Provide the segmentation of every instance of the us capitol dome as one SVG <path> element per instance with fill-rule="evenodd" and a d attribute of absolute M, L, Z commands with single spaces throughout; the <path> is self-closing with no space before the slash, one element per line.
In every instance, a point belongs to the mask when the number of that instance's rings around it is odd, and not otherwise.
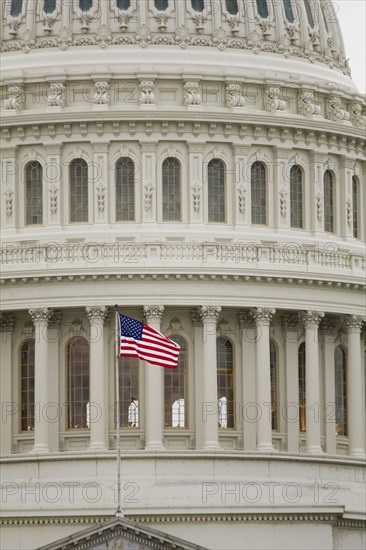
<path fill-rule="evenodd" d="M 365 150 L 365 100 L 352 81 L 335 9 L 329 0 L 3 0 L 1 18 L 2 31 L 1 336 L 1 547 L 7 549 L 62 548 L 123 549 L 167 548 L 246 549 L 364 548 L 365 542 Z M 122 514 L 116 514 L 115 303 L 122 313 L 158 329 L 182 346 L 177 369 L 165 369 L 128 357 L 119 358 Z"/>

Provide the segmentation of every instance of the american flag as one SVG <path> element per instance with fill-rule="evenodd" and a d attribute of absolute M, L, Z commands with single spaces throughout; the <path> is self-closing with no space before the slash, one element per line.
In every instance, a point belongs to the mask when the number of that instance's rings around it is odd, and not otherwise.
<path fill-rule="evenodd" d="M 152 364 L 168 368 L 177 368 L 180 346 L 176 343 L 155 329 L 139 321 L 118 313 L 119 317 L 120 335 L 120 356 L 137 357 Z"/>

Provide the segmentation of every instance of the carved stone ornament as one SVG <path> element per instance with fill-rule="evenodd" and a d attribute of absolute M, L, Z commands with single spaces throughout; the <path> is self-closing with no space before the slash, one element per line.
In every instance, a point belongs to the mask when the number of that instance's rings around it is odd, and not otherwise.
<path fill-rule="evenodd" d="M 12 189 L 9 187 L 8 186 L 4 193 L 5 197 L 6 215 L 9 217 L 11 217 L 13 212 L 13 197 L 14 193 Z"/>
<path fill-rule="evenodd" d="M 307 329 L 317 329 L 319 326 L 321 320 L 324 316 L 324 312 L 312 311 L 307 311 L 302 313 L 301 318 L 304 324 L 306 330 Z"/>
<path fill-rule="evenodd" d="M 93 102 L 100 105 L 107 105 L 109 102 L 109 95 L 110 97 L 109 90 L 110 86 L 108 82 L 104 81 L 97 81 L 99 82 L 95 82 L 95 85 L 96 91 L 93 98 Z"/>
<path fill-rule="evenodd" d="M 200 211 L 201 203 L 201 188 L 198 183 L 199 182 L 196 182 L 192 189 L 193 203 L 193 205 L 194 211 L 198 212 Z"/>
<path fill-rule="evenodd" d="M 105 208 L 105 195 L 106 189 L 102 182 L 100 182 L 96 187 L 97 202 L 98 206 L 98 211 L 103 212 Z"/>
<path fill-rule="evenodd" d="M 78 319 L 75 319 L 71 324 L 70 331 L 75 335 L 79 335 L 83 333 L 84 329 L 82 322 Z"/>
<path fill-rule="evenodd" d="M 253 328 L 256 326 L 255 317 L 252 311 L 243 311 L 238 313 L 239 321 L 240 326 L 242 329 Z"/>
<path fill-rule="evenodd" d="M 150 321 L 161 322 L 162 319 L 164 314 L 164 306 L 150 305 L 152 306 L 143 306 L 143 314 L 148 324 Z"/>
<path fill-rule="evenodd" d="M 332 317 L 326 316 L 321 321 L 320 326 L 320 330 L 322 330 L 324 334 L 335 337 L 338 330 L 338 320 L 336 317 Z"/>
<path fill-rule="evenodd" d="M 152 204 L 153 194 L 154 188 L 151 182 L 147 182 L 144 186 L 144 205 L 145 211 L 149 211 L 151 208 Z"/>
<path fill-rule="evenodd" d="M 264 106 L 265 110 L 270 112 L 281 111 L 286 111 L 286 102 L 280 98 L 280 88 L 274 86 L 270 86 L 265 89 L 264 96 Z"/>
<path fill-rule="evenodd" d="M 51 83 L 47 91 L 47 101 L 50 107 L 63 107 L 65 103 L 65 88 L 64 84 L 60 83 Z"/>
<path fill-rule="evenodd" d="M 245 213 L 246 203 L 246 193 L 247 191 L 244 185 L 243 183 L 238 189 L 239 213 L 243 214 Z"/>
<path fill-rule="evenodd" d="M 336 94 L 331 94 L 328 98 L 326 102 L 326 118 L 333 121 L 348 121 L 350 117 L 349 112 L 341 107 L 341 100 Z"/>
<path fill-rule="evenodd" d="M 263 308 L 252 308 L 251 312 L 255 320 L 257 326 L 269 326 L 274 316 L 276 311 L 275 309 Z"/>
<path fill-rule="evenodd" d="M 362 317 L 354 315 L 348 315 L 350 316 L 346 316 L 345 322 L 345 326 L 349 332 L 351 330 L 353 331 L 357 331 L 357 332 L 361 331 L 364 320 Z"/>
<path fill-rule="evenodd" d="M 139 86 L 140 90 L 139 103 L 142 104 L 154 104 L 155 102 L 154 86 L 154 82 L 152 81 L 142 81 Z"/>
<path fill-rule="evenodd" d="M 189 29 L 186 26 L 182 25 L 176 29 L 175 36 L 175 41 L 182 49 L 186 49 L 190 44 L 192 40 Z"/>
<path fill-rule="evenodd" d="M 49 321 L 49 325 L 48 323 L 49 328 L 52 328 L 59 329 L 61 325 L 62 318 L 62 314 L 61 310 L 54 310 L 50 316 Z"/>
<path fill-rule="evenodd" d="M 304 90 L 299 93 L 298 100 L 298 112 L 300 115 L 307 116 L 320 115 L 320 106 L 317 104 L 315 102 L 314 92 L 309 90 Z"/>
<path fill-rule="evenodd" d="M 299 324 L 299 316 L 296 314 L 286 314 L 282 316 L 282 325 L 285 331 L 288 331 L 297 332 Z"/>
<path fill-rule="evenodd" d="M 319 192 L 316 196 L 316 203 L 317 219 L 320 223 L 322 221 L 323 209 L 323 197 L 322 193 Z"/>
<path fill-rule="evenodd" d="M 362 115 L 362 106 L 359 102 L 354 102 L 350 104 L 349 108 L 350 120 L 353 125 L 357 127 L 364 128 L 366 125 L 366 117 Z"/>
<path fill-rule="evenodd" d="M 200 93 L 199 92 L 199 86 L 198 82 L 195 82 L 189 81 L 184 84 L 184 103 L 186 106 L 193 105 L 200 105 L 202 102 L 202 98 Z"/>
<path fill-rule="evenodd" d="M 41 14 L 41 20 L 43 24 L 45 33 L 50 33 L 55 22 L 61 18 L 61 2 L 56 1 L 55 5 L 55 9 L 50 13 L 45 12 L 43 8 Z"/>
<path fill-rule="evenodd" d="M 8 85 L 8 98 L 4 99 L 4 106 L 6 110 L 20 111 L 24 102 L 23 87 L 22 85 Z"/>
<path fill-rule="evenodd" d="M 347 224 L 350 228 L 352 224 L 353 215 L 352 208 L 352 202 L 350 198 L 348 198 L 346 202 L 346 208 Z"/>
<path fill-rule="evenodd" d="M 53 185 L 49 188 L 50 204 L 50 209 L 52 214 L 56 214 L 58 206 L 58 188 L 54 185 L 56 184 L 51 184 Z"/>
<path fill-rule="evenodd" d="M 179 319 L 175 317 L 175 318 L 172 319 L 170 323 L 170 327 L 173 332 L 179 332 L 181 328 L 181 323 L 180 319 Z"/>
<path fill-rule="evenodd" d="M 202 322 L 213 322 L 217 323 L 222 308 L 219 306 L 199 306 L 197 309 L 200 316 L 201 316 Z"/>
<path fill-rule="evenodd" d="M 238 83 L 228 83 L 226 86 L 226 103 L 227 107 L 231 108 L 238 107 L 245 107 L 245 99 L 242 94 L 241 85 Z"/>
<path fill-rule="evenodd" d="M 228 37 L 225 30 L 221 27 L 218 27 L 220 28 L 215 29 L 212 34 L 212 39 L 213 45 L 217 47 L 221 52 L 223 50 L 227 47 L 228 43 Z"/>
<path fill-rule="evenodd" d="M 193 20 L 196 26 L 196 30 L 199 32 L 203 30 L 203 27 L 204 25 L 207 21 L 207 17 L 203 14 L 194 14 L 192 17 Z"/>
<path fill-rule="evenodd" d="M 0 313 L 0 331 L 1 333 L 10 332 L 14 332 L 15 328 L 15 318 L 14 314 L 10 313 Z"/>
<path fill-rule="evenodd" d="M 34 324 L 35 325 L 40 324 L 38 325 L 43 325 L 47 326 L 49 321 L 53 314 L 53 310 L 50 308 L 35 308 L 29 310 L 29 313 L 31 317 Z"/>
<path fill-rule="evenodd" d="M 281 215 L 282 217 L 286 217 L 287 207 L 287 191 L 284 187 L 280 190 L 279 194 L 280 200 L 280 209 Z"/>
<path fill-rule="evenodd" d="M 88 318 L 91 323 L 93 322 L 97 322 L 104 323 L 106 317 L 108 313 L 108 308 L 105 306 L 90 306 L 86 307 L 86 313 Z"/>

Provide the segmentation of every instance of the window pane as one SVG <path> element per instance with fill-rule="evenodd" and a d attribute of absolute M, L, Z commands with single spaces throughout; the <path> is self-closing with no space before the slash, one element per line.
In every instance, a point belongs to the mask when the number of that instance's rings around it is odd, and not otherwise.
<path fill-rule="evenodd" d="M 119 385 L 120 407 L 120 427 L 139 428 L 139 365 L 138 358 L 134 357 L 119 357 Z"/>
<path fill-rule="evenodd" d="M 353 236 L 356 238 L 360 237 L 359 236 L 358 225 L 358 183 L 357 178 L 353 175 L 352 182 L 352 197 L 353 219 Z"/>
<path fill-rule="evenodd" d="M 256 0 L 258 13 L 262 18 L 267 18 L 269 15 L 267 1 L 265 0 Z"/>
<path fill-rule="evenodd" d="M 16 17 L 20 15 L 22 11 L 22 4 L 23 0 L 13 0 L 11 1 L 10 10 L 10 14 L 12 17 Z"/>
<path fill-rule="evenodd" d="M 115 172 L 116 176 L 116 221 L 135 221 L 135 181 L 134 183 L 135 175 L 134 176 L 135 168 L 133 161 L 129 157 L 125 157 L 118 160 L 116 164 L 116 168 Z"/>
<path fill-rule="evenodd" d="M 340 435 L 347 436 L 347 406 L 346 383 L 346 358 L 344 350 L 340 346 L 336 346 L 334 358 L 335 362 L 335 396 L 336 418 L 336 435 Z"/>
<path fill-rule="evenodd" d="M 181 185 L 180 162 L 175 158 L 170 157 L 165 159 L 162 166 L 162 182 L 163 204 L 163 221 L 180 221 L 181 217 Z"/>
<path fill-rule="evenodd" d="M 70 340 L 67 346 L 67 429 L 77 429 L 88 428 L 90 423 L 89 412 L 89 344 L 83 337 L 75 337 Z"/>
<path fill-rule="evenodd" d="M 70 165 L 70 192 L 71 214 L 71 222 L 88 222 L 88 166 L 84 159 L 74 159 Z"/>
<path fill-rule="evenodd" d="M 296 166 L 292 166 L 290 173 L 290 205 L 291 227 L 298 228 L 303 228 L 303 201 L 302 178 L 302 173 L 300 167 Z"/>
<path fill-rule="evenodd" d="M 291 0 L 283 0 L 284 7 L 286 18 L 290 23 L 293 23 L 294 21 L 294 15 L 292 7 Z"/>
<path fill-rule="evenodd" d="M 187 418 L 187 387 L 186 389 L 188 356 L 187 343 L 185 339 L 178 335 L 173 335 L 169 337 L 180 346 L 180 351 L 177 368 L 173 369 L 164 369 L 165 405 L 165 427 L 187 427 L 188 423 Z"/>
<path fill-rule="evenodd" d="M 333 176 L 330 171 L 326 171 L 324 175 L 324 230 L 328 232 L 334 232 L 334 193 Z"/>
<path fill-rule="evenodd" d="M 271 390 L 271 402 L 272 430 L 278 430 L 278 370 L 278 366 L 277 349 L 274 343 L 270 341 L 270 368 Z"/>
<path fill-rule="evenodd" d="M 251 168 L 251 212 L 252 224 L 265 225 L 267 224 L 266 215 L 267 211 L 266 196 L 266 170 L 264 164 L 260 162 L 254 162 Z"/>
<path fill-rule="evenodd" d="M 88 11 L 92 7 L 93 1 L 94 0 L 79 0 L 79 6 L 80 10 L 84 11 Z"/>
<path fill-rule="evenodd" d="M 216 339 L 217 365 L 218 396 L 219 418 L 219 428 L 234 428 L 234 399 L 233 376 L 233 347 L 230 341 L 222 337 Z"/>
<path fill-rule="evenodd" d="M 167 9 L 168 7 L 168 0 L 154 0 L 154 4 L 156 9 L 160 11 L 163 11 Z"/>
<path fill-rule="evenodd" d="M 117 0 L 117 5 L 118 9 L 123 10 L 128 10 L 131 4 L 130 0 Z"/>
<path fill-rule="evenodd" d="M 20 384 L 21 392 L 21 431 L 34 431 L 34 383 L 35 361 L 35 341 L 32 339 L 23 343 L 20 353 L 20 374 L 21 380 Z"/>
<path fill-rule="evenodd" d="M 305 343 L 303 343 L 299 346 L 298 353 L 298 370 L 299 392 L 299 421 L 300 425 L 299 428 L 301 432 L 306 432 L 306 352 Z"/>
<path fill-rule="evenodd" d="M 313 29 L 314 27 L 314 21 L 309 0 L 304 0 L 305 7 L 309 24 Z"/>
<path fill-rule="evenodd" d="M 195 11 L 200 12 L 202 12 L 204 9 L 204 0 L 191 0 L 192 9 Z"/>
<path fill-rule="evenodd" d="M 212 159 L 208 165 L 208 222 L 225 222 L 226 215 L 225 198 L 225 163 L 219 159 Z"/>
<path fill-rule="evenodd" d="M 43 9 L 45 13 L 52 13 L 56 8 L 56 0 L 44 0 L 44 5 Z"/>
<path fill-rule="evenodd" d="M 43 173 L 41 164 L 35 161 L 27 164 L 26 169 L 26 221 L 27 225 L 43 224 L 43 194 L 42 185 Z"/>
<path fill-rule="evenodd" d="M 226 8 L 229 14 L 234 15 L 235 15 L 239 12 L 238 7 L 237 0 L 226 0 Z"/>

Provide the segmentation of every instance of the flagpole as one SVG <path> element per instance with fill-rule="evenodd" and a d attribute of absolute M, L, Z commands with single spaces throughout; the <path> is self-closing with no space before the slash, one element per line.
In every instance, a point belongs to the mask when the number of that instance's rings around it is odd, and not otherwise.
<path fill-rule="evenodd" d="M 117 516 L 123 516 L 121 508 L 121 453 L 120 430 L 120 407 L 119 384 L 119 368 L 120 346 L 120 323 L 118 315 L 118 305 L 115 305 L 115 336 L 116 356 L 115 360 L 116 394 L 116 444 L 117 466 L 117 499 L 118 503 L 116 513 Z"/>

